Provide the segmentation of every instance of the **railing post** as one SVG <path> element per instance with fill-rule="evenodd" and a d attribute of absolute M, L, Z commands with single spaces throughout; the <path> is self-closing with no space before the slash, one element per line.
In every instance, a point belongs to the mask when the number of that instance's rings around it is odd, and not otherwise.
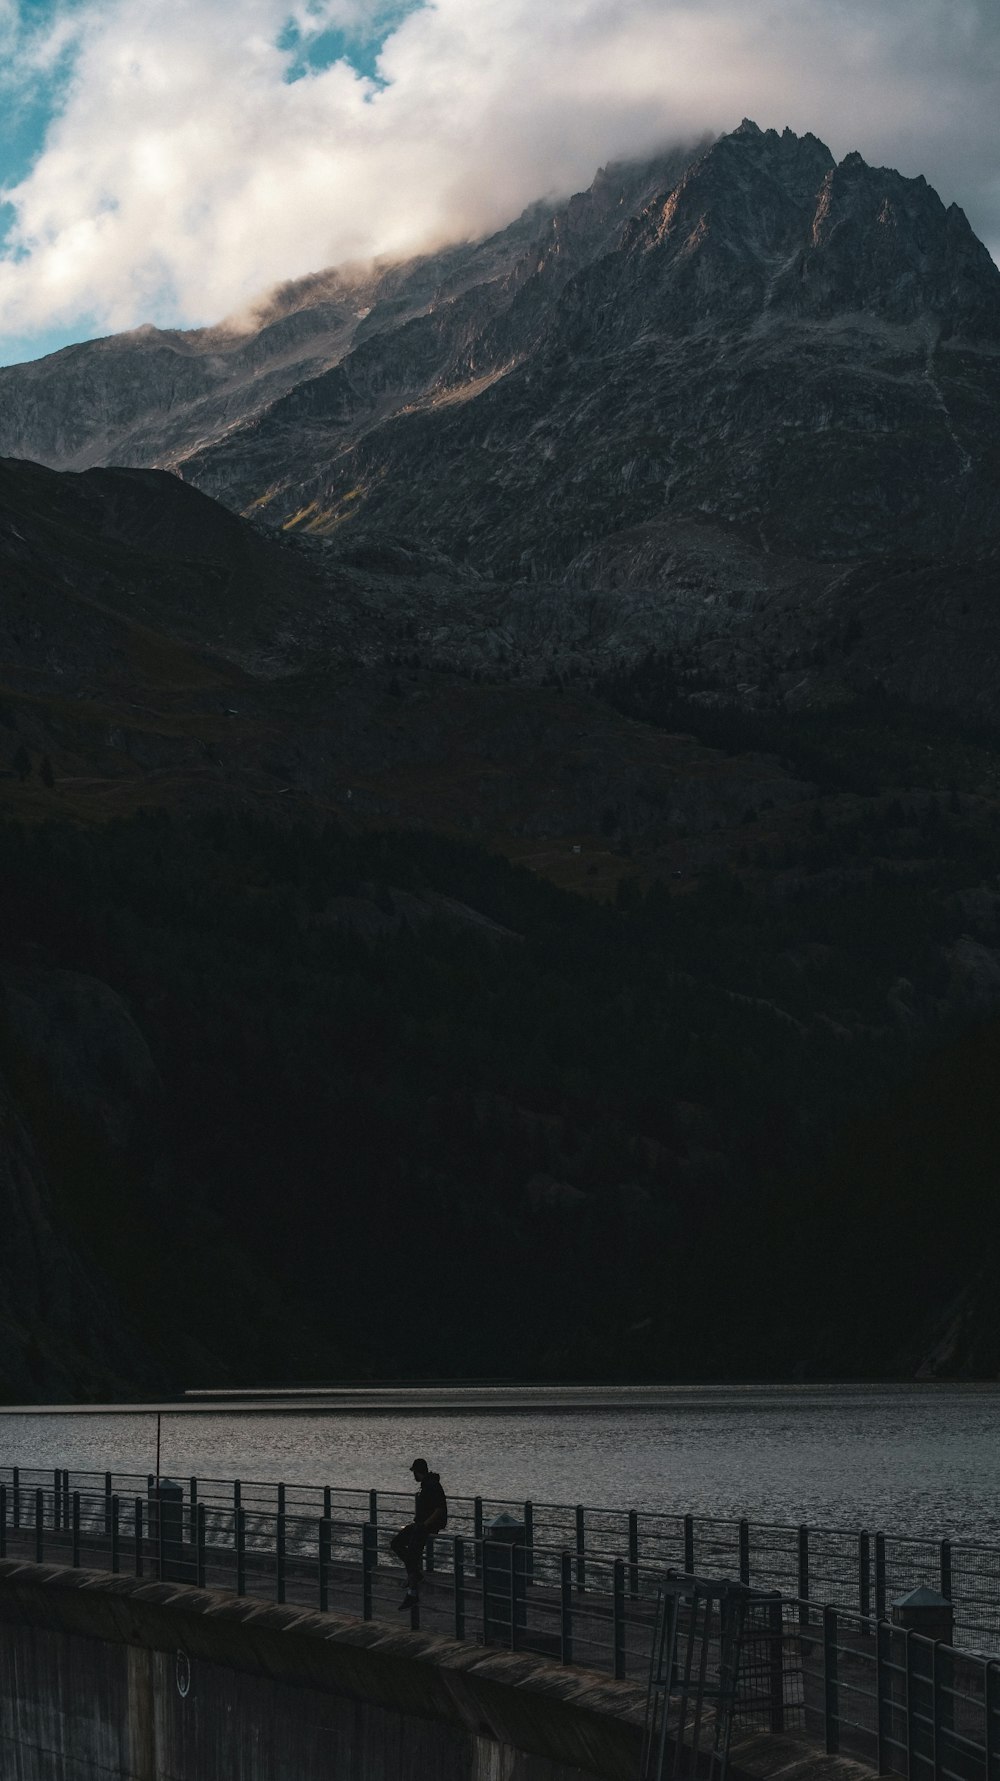
<path fill-rule="evenodd" d="M 143 1574 L 143 1503 L 142 1498 L 137 1496 L 134 1500 L 134 1574 L 140 1578 Z"/>
<path fill-rule="evenodd" d="M 279 1604 L 285 1603 L 286 1587 L 285 1573 L 286 1567 L 286 1516 L 283 1507 L 276 1519 L 275 1559 L 276 1563 L 276 1599 Z M 284 1501 L 284 1487 L 282 1486 L 282 1501 Z"/>
<path fill-rule="evenodd" d="M 373 1574 L 377 1560 L 377 1528 L 370 1523 L 362 1524 L 362 1618 L 369 1621 L 372 1617 Z"/>
<path fill-rule="evenodd" d="M 572 1568 L 571 1555 L 565 1551 L 561 1554 L 560 1591 L 561 1625 L 560 1650 L 561 1661 L 565 1666 L 573 1663 L 572 1586 Z"/>
<path fill-rule="evenodd" d="M 526 1500 L 523 1509 L 523 1523 L 525 1532 L 524 1551 L 525 1577 L 526 1581 L 533 1578 L 533 1504 L 531 1500 Z"/>
<path fill-rule="evenodd" d="M 190 1539 L 192 1544 L 196 1544 L 197 1538 L 199 1504 L 198 1499 L 198 1482 L 197 1477 L 191 1475 L 189 1483 L 190 1521 Z"/>
<path fill-rule="evenodd" d="M 885 1538 L 882 1533 L 877 1532 L 875 1536 L 875 1612 L 877 1620 L 882 1621 L 886 1618 L 886 1575 Z"/>
<path fill-rule="evenodd" d="M 41 1488 L 37 1488 L 35 1495 L 35 1561 L 40 1564 L 44 1562 L 44 1509 L 43 1492 Z"/>
<path fill-rule="evenodd" d="M 12 1470 L 12 1526 L 15 1531 L 20 1530 L 20 1476 L 19 1467 L 14 1466 Z"/>
<path fill-rule="evenodd" d="M 859 1533 L 858 1546 L 858 1581 L 859 1613 L 864 1616 L 870 1615 L 871 1607 L 871 1577 L 869 1536 L 866 1530 Z"/>
<path fill-rule="evenodd" d="M 477 1578 L 481 1575 L 482 1561 L 483 1519 L 483 1507 L 481 1497 L 475 1496 L 473 1505 L 474 1521 L 474 1574 Z"/>
<path fill-rule="evenodd" d="M 329 1611 L 329 1576 L 332 1542 L 332 1531 L 330 1519 L 324 1516 L 319 1523 L 319 1572 L 318 1576 L 319 1590 L 319 1609 L 323 1614 Z"/>
<path fill-rule="evenodd" d="M 332 1521 L 332 1494 L 331 1487 L 328 1485 L 323 1488 L 323 1520 Z"/>
<path fill-rule="evenodd" d="M 106 1472 L 104 1479 L 104 1531 L 106 1537 L 110 1537 L 112 1532 L 112 1509 L 113 1489 L 112 1476 L 111 1472 Z"/>
<path fill-rule="evenodd" d="M 236 1593 L 240 1596 L 246 1595 L 246 1511 L 240 1506 L 236 1511 L 235 1526 L 236 1573 Z"/>
<path fill-rule="evenodd" d="M 800 1525 L 798 1532 L 798 1596 L 800 1601 L 799 1616 L 801 1624 L 808 1624 L 808 1609 L 806 1605 L 809 1599 L 809 1531 L 807 1525 Z"/>
<path fill-rule="evenodd" d="M 985 1781 L 994 1781 L 994 1769 L 998 1751 L 997 1716 L 1000 1705 L 1000 1670 L 994 1660 L 984 1660 L 984 1687 Z"/>
<path fill-rule="evenodd" d="M 837 1612 L 827 1605 L 823 1610 L 823 1658 L 825 1739 L 827 1754 L 835 1754 L 839 1748 L 837 1645 Z"/>
<path fill-rule="evenodd" d="M 454 1636 L 458 1641 L 465 1638 L 465 1591 L 464 1568 L 464 1544 L 461 1536 L 456 1536 L 453 1543 L 454 1601 Z"/>
<path fill-rule="evenodd" d="M 625 1569 L 623 1559 L 616 1558 L 613 1567 L 613 1674 L 616 1679 L 624 1679 L 626 1659 L 625 1622 Z"/>
<path fill-rule="evenodd" d="M 63 1509 L 64 1525 L 69 1525 L 71 1516 L 70 1474 L 68 1469 L 63 1469 Z"/>
<path fill-rule="evenodd" d="M 62 1488 L 62 1468 L 56 1468 L 54 1472 L 53 1507 L 53 1532 L 60 1532 L 61 1524 Z"/>
<path fill-rule="evenodd" d="M 749 1586 L 750 1578 L 749 1537 L 749 1525 L 747 1519 L 741 1519 L 739 1523 L 739 1581 L 745 1586 Z"/>
<path fill-rule="evenodd" d="M 631 1600 L 636 1601 L 639 1596 L 639 1584 L 638 1561 L 639 1557 L 638 1538 L 638 1516 L 636 1510 L 630 1510 L 628 1516 L 629 1593 Z"/>
<path fill-rule="evenodd" d="M 952 1557 L 950 1540 L 945 1539 L 940 1542 L 940 1592 L 950 1604 L 952 1601 Z"/>
<path fill-rule="evenodd" d="M 684 1553 L 683 1569 L 686 1575 L 693 1575 L 695 1570 L 694 1517 L 690 1514 L 685 1514 L 683 1525 Z"/>
<path fill-rule="evenodd" d="M 74 1568 L 80 1568 L 81 1556 L 81 1515 L 80 1492 L 74 1492 L 72 1496 L 71 1516 L 72 1534 L 72 1564 Z"/>
<path fill-rule="evenodd" d="M 120 1507 L 118 1495 L 113 1495 L 110 1504 L 110 1523 L 111 1565 L 112 1573 L 118 1574 L 120 1567 Z"/>
<path fill-rule="evenodd" d="M 585 1533 L 585 1512 L 583 1506 L 577 1505 L 575 1511 L 576 1539 L 576 1584 L 578 1592 L 584 1592 L 586 1588 Z"/>
<path fill-rule="evenodd" d="M 509 1560 L 509 1588 L 508 1592 L 509 1622 L 509 1648 L 512 1652 L 516 1650 L 517 1644 L 518 1598 L 518 1549 L 512 1546 L 506 1549 L 506 1555 Z"/>
<path fill-rule="evenodd" d="M 0 1559 L 5 1558 L 7 1554 L 7 1487 L 5 1483 L 0 1483 Z"/>
<path fill-rule="evenodd" d="M 888 1635 L 887 1624 L 881 1618 L 876 1621 L 875 1633 L 876 1639 L 876 1721 L 877 1753 L 876 1764 L 880 1776 L 889 1773 L 889 1739 L 891 1719 L 891 1700 L 887 1670 L 885 1646 Z"/>
<path fill-rule="evenodd" d="M 206 1588 L 206 1509 L 204 1503 L 198 1502 L 196 1516 L 196 1576 L 197 1588 Z"/>
<path fill-rule="evenodd" d="M 371 1489 L 369 1493 L 369 1525 L 377 1531 L 379 1518 L 378 1503 L 378 1494 L 376 1489 Z M 374 1548 L 373 1564 L 377 1567 L 378 1563 L 378 1545 L 376 1537 Z"/>
<path fill-rule="evenodd" d="M 769 1693 L 769 1729 L 773 1732 L 782 1732 L 784 1728 L 784 1665 L 783 1614 L 781 1601 L 778 1597 L 770 1603 L 768 1609 L 768 1671 Z"/>
<path fill-rule="evenodd" d="M 917 1719 L 914 1684 L 913 1639 L 912 1629 L 908 1628 L 904 1631 L 905 1669 L 906 1762 L 908 1776 L 912 1779 L 914 1771 Z"/>

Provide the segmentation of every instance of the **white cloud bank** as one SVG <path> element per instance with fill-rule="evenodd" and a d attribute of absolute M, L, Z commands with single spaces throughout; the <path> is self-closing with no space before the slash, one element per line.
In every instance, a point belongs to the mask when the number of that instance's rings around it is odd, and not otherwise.
<path fill-rule="evenodd" d="M 1000 243 L 1000 9 L 994 0 L 437 0 L 399 19 L 381 49 L 378 84 L 359 76 L 346 61 L 290 82 L 289 20 L 308 33 L 323 24 L 377 31 L 388 10 L 373 0 L 61 0 L 42 31 L 15 41 L 18 0 L 0 0 L 0 34 L 9 96 L 68 55 L 70 71 L 40 157 L 27 177 L 4 194 L 15 216 L 0 265 L 0 337 L 26 336 L 86 318 L 91 328 L 114 331 L 147 320 L 188 323 L 216 320 L 272 284 L 340 261 L 407 252 L 501 224 L 536 196 L 587 185 L 598 163 L 736 125 L 745 113 L 761 124 L 819 133 L 838 157 L 856 147 L 870 160 L 925 174 L 948 202 L 956 198 L 995 253 Z M 20 0 L 22 28 L 35 0 Z"/>

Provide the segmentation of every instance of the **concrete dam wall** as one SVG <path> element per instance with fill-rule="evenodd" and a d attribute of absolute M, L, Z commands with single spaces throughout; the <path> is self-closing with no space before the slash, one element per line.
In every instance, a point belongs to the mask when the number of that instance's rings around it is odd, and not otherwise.
<path fill-rule="evenodd" d="M 0 1561 L 0 1781 L 430 1781 L 634 1781 L 639 1763 L 645 1690 L 636 1685 L 563 1668 L 529 1654 L 499 1652 L 423 1633 L 175 1585 L 8 1560 Z"/>

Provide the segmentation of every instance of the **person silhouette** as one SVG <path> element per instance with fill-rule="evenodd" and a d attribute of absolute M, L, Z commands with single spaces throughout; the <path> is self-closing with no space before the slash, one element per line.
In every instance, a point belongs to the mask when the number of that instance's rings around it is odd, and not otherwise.
<path fill-rule="evenodd" d="M 412 1607 L 418 1599 L 422 1570 L 422 1559 L 426 1542 L 446 1526 L 448 1517 L 446 1496 L 441 1484 L 439 1474 L 430 1470 L 426 1459 L 418 1457 L 411 1464 L 410 1469 L 417 1483 L 414 1518 L 396 1534 L 390 1543 L 390 1548 L 406 1567 L 407 1587 L 403 1600 L 399 1605 L 401 1610 Z"/>

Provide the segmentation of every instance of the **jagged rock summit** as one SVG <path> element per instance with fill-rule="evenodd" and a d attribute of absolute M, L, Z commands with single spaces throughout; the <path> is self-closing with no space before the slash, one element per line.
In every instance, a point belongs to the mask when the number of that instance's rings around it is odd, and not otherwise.
<path fill-rule="evenodd" d="M 995 465 L 1000 439 L 1000 273 L 956 206 L 946 207 L 924 180 L 869 166 L 854 152 L 838 164 L 818 138 L 744 123 L 708 145 L 601 172 L 591 188 L 555 209 L 534 206 L 499 235 L 395 267 L 324 274 L 277 292 L 252 330 L 118 336 L 0 373 L 0 452 L 35 457 L 58 468 L 112 462 L 163 466 L 259 522 L 317 538 L 388 529 L 493 575 L 576 579 L 601 546 L 642 526 L 710 525 L 770 553 L 821 561 L 968 549 L 998 536 Z"/>

